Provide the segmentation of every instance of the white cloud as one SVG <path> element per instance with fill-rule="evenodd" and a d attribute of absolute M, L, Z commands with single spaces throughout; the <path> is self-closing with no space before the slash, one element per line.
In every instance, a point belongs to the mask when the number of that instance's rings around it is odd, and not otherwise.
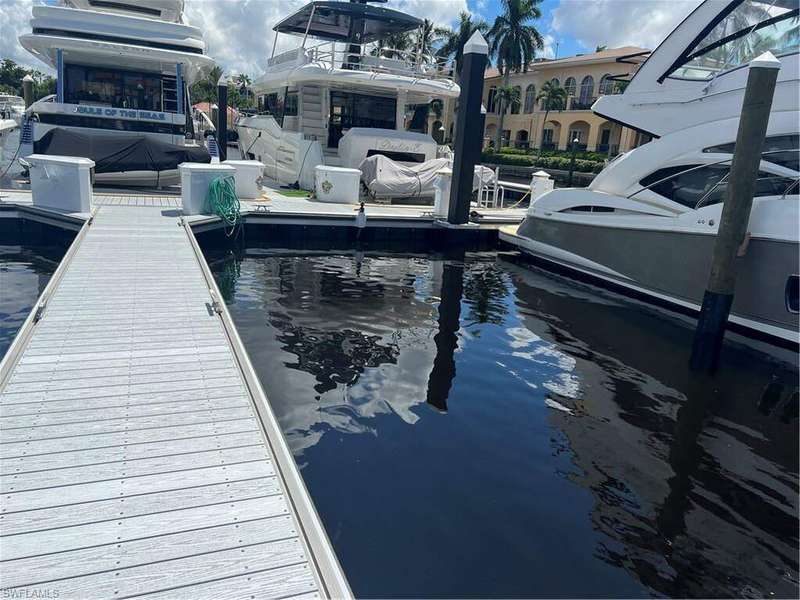
<path fill-rule="evenodd" d="M 543 34 L 544 48 L 537 52 L 537 57 L 551 58 L 555 58 L 555 50 L 556 40 L 554 36 L 550 34 Z"/>
<path fill-rule="evenodd" d="M 605 45 L 610 48 L 631 45 L 653 49 L 703 0 L 594 0 L 590 2 L 583 0 L 561 0 L 559 6 L 552 11 L 552 30 L 563 36 L 572 37 L 586 49 L 592 50 L 598 45 Z"/>
<path fill-rule="evenodd" d="M 272 28 L 279 20 L 305 4 L 309 0 L 186 0 L 185 9 L 187 22 L 201 28 L 204 32 L 209 54 L 228 72 L 261 73 L 272 50 L 274 35 Z M 43 65 L 24 50 L 16 40 L 20 34 L 30 31 L 31 6 L 35 3 L 42 3 L 46 0 L 0 0 L 0 58 L 10 58 L 22 64 L 42 69 Z M 428 18 L 438 25 L 450 25 L 457 20 L 459 12 L 467 10 L 467 0 L 390 0 L 388 7 L 422 18 Z M 278 51 L 288 49 L 297 44 L 297 37 L 281 35 L 278 44 Z"/>
<path fill-rule="evenodd" d="M 18 42 L 19 35 L 30 31 L 31 6 L 44 2 L 31 0 L 0 0 L 0 59 L 9 58 L 21 64 L 41 70 L 47 70 L 44 64 L 27 52 Z"/>

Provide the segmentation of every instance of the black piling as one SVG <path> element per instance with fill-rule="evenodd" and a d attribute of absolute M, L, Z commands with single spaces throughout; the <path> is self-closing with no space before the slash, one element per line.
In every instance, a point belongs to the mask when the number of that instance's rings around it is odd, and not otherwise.
<path fill-rule="evenodd" d="M 461 88 L 456 126 L 455 155 L 448 213 L 448 223 L 453 224 L 463 224 L 468 222 L 472 194 L 475 165 L 479 162 L 483 139 L 482 117 L 481 113 L 484 77 L 488 56 L 488 44 L 481 34 L 476 31 L 464 46 L 461 79 Z"/>
<path fill-rule="evenodd" d="M 763 145 L 767 129 L 780 62 L 770 53 L 766 53 L 750 63 L 748 78 L 730 173 L 728 187 L 713 252 L 708 284 L 705 292 L 693 343 L 690 367 L 695 370 L 714 371 L 718 365 L 724 334 L 734 297 L 736 278 L 736 257 L 744 243 L 750 215 Z"/>
<path fill-rule="evenodd" d="M 575 167 L 575 163 L 577 147 L 579 140 L 576 138 L 571 141 L 571 154 L 569 167 L 567 187 L 572 187 L 573 183 L 573 175 Z"/>
<path fill-rule="evenodd" d="M 218 105 L 216 126 L 217 132 L 217 138 L 219 149 L 220 161 L 227 160 L 227 137 L 228 95 L 228 86 L 227 81 L 222 75 L 218 82 L 218 98 L 217 105 Z"/>

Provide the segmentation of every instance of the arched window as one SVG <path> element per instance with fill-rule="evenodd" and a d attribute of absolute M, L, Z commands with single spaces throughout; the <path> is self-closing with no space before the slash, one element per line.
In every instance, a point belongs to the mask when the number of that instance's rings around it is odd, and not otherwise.
<path fill-rule="evenodd" d="M 489 90 L 487 102 L 487 113 L 496 113 L 496 108 L 497 110 L 496 103 L 497 105 L 496 98 L 496 93 L 497 89 L 496 86 L 491 86 Z"/>
<path fill-rule="evenodd" d="M 534 109 L 536 94 L 536 90 L 534 84 L 529 84 L 526 89 L 524 104 L 524 112 L 527 114 L 533 113 Z"/>
<path fill-rule="evenodd" d="M 587 105 L 591 104 L 594 90 L 594 81 L 591 76 L 587 76 L 583 78 L 581 83 L 579 100 L 581 105 L 588 107 Z"/>
<path fill-rule="evenodd" d="M 568 77 L 565 82 L 565 86 L 564 87 L 568 97 L 574 97 L 576 92 L 577 86 L 576 81 L 574 77 Z"/>
<path fill-rule="evenodd" d="M 611 78 L 611 74 L 604 74 L 600 81 L 599 88 L 599 95 L 609 95 L 614 93 L 614 82 Z"/>
<path fill-rule="evenodd" d="M 551 79 L 551 82 L 554 87 L 558 87 L 560 86 L 560 82 L 558 78 L 555 78 Z"/>
<path fill-rule="evenodd" d="M 511 103 L 510 110 L 511 114 L 519 114 L 520 110 L 520 100 Z M 521 86 L 514 86 L 515 97 L 519 99 L 521 95 Z"/>

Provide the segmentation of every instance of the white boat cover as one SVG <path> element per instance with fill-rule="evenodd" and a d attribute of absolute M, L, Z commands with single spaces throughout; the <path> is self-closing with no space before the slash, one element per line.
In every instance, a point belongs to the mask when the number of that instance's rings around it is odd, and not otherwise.
<path fill-rule="evenodd" d="M 433 197 L 435 193 L 434 181 L 439 170 L 445 168 L 452 169 L 452 160 L 448 158 L 439 158 L 412 165 L 401 164 L 382 155 L 375 155 L 364 159 L 359 168 L 362 173 L 361 179 L 372 197 L 407 198 Z M 487 167 L 476 165 L 473 183 L 473 192 L 483 185 L 491 186 L 496 173 Z"/>

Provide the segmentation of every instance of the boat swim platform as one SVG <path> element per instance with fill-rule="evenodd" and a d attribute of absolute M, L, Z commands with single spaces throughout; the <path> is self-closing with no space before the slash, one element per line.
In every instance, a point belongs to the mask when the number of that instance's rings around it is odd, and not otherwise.
<path fill-rule="evenodd" d="M 49 224 L 80 225 L 78 233 L 0 364 L 0 582 L 4 597 L 71 598 L 275 598 L 352 597 L 351 591 L 286 442 L 188 223 L 180 217 L 179 198 L 95 196 L 92 214 L 61 214 L 20 203 L 0 207 Z"/>

